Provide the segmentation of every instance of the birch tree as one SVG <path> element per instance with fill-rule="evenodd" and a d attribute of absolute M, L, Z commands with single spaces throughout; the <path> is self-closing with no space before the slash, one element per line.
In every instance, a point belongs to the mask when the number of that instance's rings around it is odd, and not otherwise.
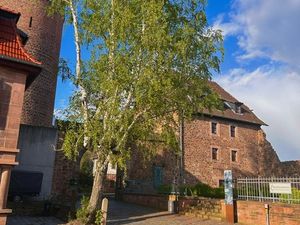
<path fill-rule="evenodd" d="M 51 8 L 52 12 L 63 10 L 68 17 L 68 21 L 73 25 L 76 51 L 76 63 L 75 74 L 69 77 L 76 87 L 70 101 L 67 117 L 71 124 L 68 129 L 63 147 L 67 156 L 77 158 L 86 151 L 92 152 L 96 159 L 96 168 L 91 195 L 89 199 L 87 224 L 93 223 L 100 206 L 102 187 L 110 161 L 122 168 L 126 168 L 126 163 L 130 158 L 130 143 L 137 143 L 145 154 L 153 151 L 153 140 L 158 140 L 176 152 L 178 148 L 178 118 L 184 115 L 185 119 L 190 119 L 195 112 L 200 112 L 204 109 L 217 107 L 219 103 L 217 96 L 210 90 L 207 84 L 211 77 L 213 71 L 219 72 L 220 62 L 223 56 L 222 37 L 219 31 L 214 30 L 207 25 L 204 0 L 127 0 L 90 0 L 86 1 L 68 0 L 51 0 Z M 90 58 L 84 61 L 81 56 L 83 46 L 88 49 Z"/>

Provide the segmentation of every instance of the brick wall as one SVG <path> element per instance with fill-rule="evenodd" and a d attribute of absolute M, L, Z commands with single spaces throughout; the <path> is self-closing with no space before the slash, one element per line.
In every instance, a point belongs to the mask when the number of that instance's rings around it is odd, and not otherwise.
<path fill-rule="evenodd" d="M 274 203 L 270 203 L 270 224 L 275 225 L 300 225 L 300 204 L 292 204 Z M 263 202 L 241 201 L 237 201 L 237 206 L 238 222 L 242 224 L 246 224 L 251 225 L 255 224 L 260 225 L 266 224 L 266 213 Z"/>
<path fill-rule="evenodd" d="M 27 33 L 29 39 L 24 49 L 42 63 L 43 69 L 41 73 L 28 89 L 26 90 L 21 122 L 24 124 L 40 126 L 51 126 L 52 122 L 56 85 L 59 54 L 60 48 L 63 19 L 59 16 L 49 17 L 47 16 L 46 7 L 48 3 L 48 0 L 35 0 L 31 1 L 27 0 L 1 0 L 0 5 L 21 13 L 20 19 L 18 23 L 18 28 Z"/>

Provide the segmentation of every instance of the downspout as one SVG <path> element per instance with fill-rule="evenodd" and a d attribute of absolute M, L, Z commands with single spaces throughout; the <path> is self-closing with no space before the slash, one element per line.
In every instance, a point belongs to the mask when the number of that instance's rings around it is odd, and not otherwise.
<path fill-rule="evenodd" d="M 180 159 L 179 166 L 179 175 L 180 177 L 179 184 L 181 187 L 184 183 L 185 185 L 184 162 L 184 118 L 183 111 L 181 117 L 180 115 L 179 128 L 179 144 L 180 152 L 179 161 Z"/>

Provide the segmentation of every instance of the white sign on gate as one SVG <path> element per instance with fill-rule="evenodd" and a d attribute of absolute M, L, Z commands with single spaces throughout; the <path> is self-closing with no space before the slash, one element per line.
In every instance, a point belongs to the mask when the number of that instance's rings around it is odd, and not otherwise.
<path fill-rule="evenodd" d="M 272 182 L 274 183 L 269 183 L 270 193 L 277 194 L 292 194 L 292 192 L 291 183 L 286 183 Z"/>

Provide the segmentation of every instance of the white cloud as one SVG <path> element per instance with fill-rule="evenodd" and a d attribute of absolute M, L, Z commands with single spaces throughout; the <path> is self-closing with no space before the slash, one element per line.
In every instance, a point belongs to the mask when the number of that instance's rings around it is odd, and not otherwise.
<path fill-rule="evenodd" d="M 300 48 L 300 12 L 300 0 L 287 0 L 283 1 L 273 0 L 235 0 L 232 6 L 232 11 L 229 15 L 230 19 L 228 22 L 224 22 L 224 15 L 220 15 L 216 20 L 214 26 L 216 28 L 224 29 L 224 35 L 237 35 L 238 45 L 244 50 L 245 54 L 241 55 L 238 59 L 246 59 L 258 57 L 264 57 L 272 60 L 284 62 L 292 66 L 295 66 L 299 68 Z"/>
<path fill-rule="evenodd" d="M 214 30 L 215 29 L 222 30 L 222 33 L 225 37 L 229 35 L 233 35 L 239 32 L 240 30 L 240 26 L 238 24 L 230 22 L 224 22 L 224 14 L 219 14 L 221 15 L 218 15 L 213 25 Z"/>
<path fill-rule="evenodd" d="M 254 109 L 255 114 L 271 126 L 263 128 L 267 132 L 267 137 L 273 145 L 281 160 L 291 160 L 300 159 L 300 140 L 299 136 L 300 118 L 300 75 L 292 71 L 285 67 L 263 66 L 251 71 L 247 71 L 243 69 L 234 69 L 228 74 L 220 77 L 216 80 L 228 91 L 251 108 Z"/>

